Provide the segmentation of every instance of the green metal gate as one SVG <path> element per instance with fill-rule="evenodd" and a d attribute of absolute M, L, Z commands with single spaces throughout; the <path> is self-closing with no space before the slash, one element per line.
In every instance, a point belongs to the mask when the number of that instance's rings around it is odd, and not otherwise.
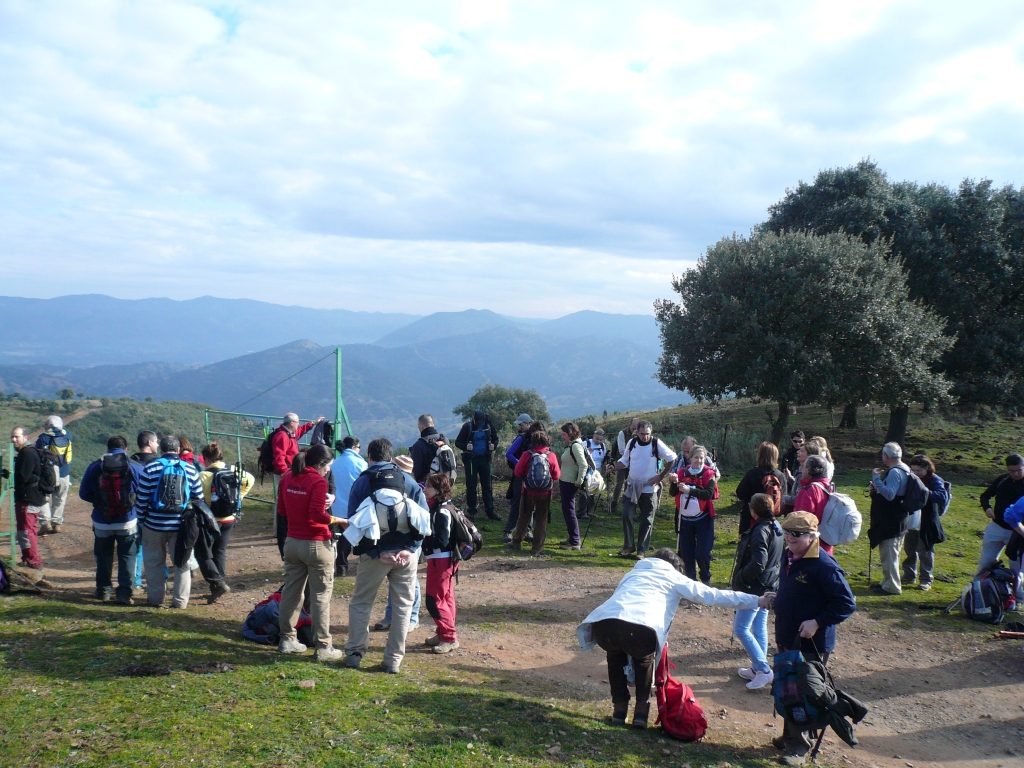
<path fill-rule="evenodd" d="M 6 518 L 6 528 L 0 532 L 0 542 L 7 538 L 9 549 L 9 563 L 12 568 L 17 563 L 16 518 L 13 487 L 14 483 L 14 451 L 12 446 L 8 445 L 7 448 L 0 447 L 0 467 L 7 470 L 7 479 L 0 478 L 0 517 Z"/>

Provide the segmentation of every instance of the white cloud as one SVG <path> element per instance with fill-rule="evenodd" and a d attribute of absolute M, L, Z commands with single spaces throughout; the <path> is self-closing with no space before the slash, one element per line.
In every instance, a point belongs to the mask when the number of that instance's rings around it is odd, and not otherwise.
<path fill-rule="evenodd" d="M 0 67 L 5 73 L 5 98 L 0 103 L 0 234 L 5 292 L 32 295 L 101 290 L 123 296 L 229 294 L 274 300 L 277 285 L 318 305 L 376 309 L 382 289 L 397 301 L 453 309 L 468 306 L 550 315 L 588 306 L 633 312 L 670 292 L 670 279 L 721 236 L 746 232 L 786 190 L 819 170 L 873 157 L 892 177 L 955 184 L 965 175 L 1018 183 L 1024 167 L 1018 135 L 1024 32 L 1013 4 L 783 2 L 769 6 L 723 6 L 719 3 L 469 2 L 342 4 L 321 0 L 290 5 L 241 2 L 230 12 L 214 2 L 0 2 Z M 237 277 L 212 291 L 206 276 L 212 268 Z M 416 285 L 430 274 L 429 301 Z M 120 267 L 112 273 L 96 267 L 109 259 Z"/>

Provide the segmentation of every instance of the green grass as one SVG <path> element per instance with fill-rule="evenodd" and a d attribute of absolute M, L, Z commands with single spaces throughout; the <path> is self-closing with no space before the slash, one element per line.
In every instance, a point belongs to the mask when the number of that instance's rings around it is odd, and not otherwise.
<path fill-rule="evenodd" d="M 605 725 L 606 702 L 568 700 L 555 684 L 491 671 L 432 663 L 429 656 L 409 655 L 400 676 L 322 666 L 281 657 L 272 650 L 236 640 L 237 624 L 151 609 L 122 609 L 16 596 L 1 603 L 0 650 L 5 661 L 0 677 L 6 693 L 0 700 L 0 749 L 4 765 L 36 766 L 183 765 L 211 766 L 362 765 L 516 765 L 643 766 L 683 746 Z M 765 765 L 761 757 L 741 753 L 737 746 L 686 746 L 685 755 L 699 764 Z M 125 673 L 142 666 L 170 667 L 170 674 L 138 677 Z M 204 674 L 188 668 L 223 661 L 234 666 L 230 671 Z M 298 687 L 302 680 L 316 681 L 313 690 Z"/>
<path fill-rule="evenodd" d="M 766 747 L 752 749 L 728 729 L 715 730 L 715 744 L 685 745 L 605 725 L 608 705 L 604 692 L 593 695 L 542 677 L 497 671 L 471 654 L 443 662 L 424 654 L 409 654 L 399 676 L 318 666 L 240 640 L 240 620 L 214 620 L 186 611 L 123 609 L 71 600 L 16 596 L 0 599 L 0 766 L 313 766 L 498 765 L 523 766 L 639 766 L 657 764 L 768 766 L 774 756 Z M 974 572 L 984 520 L 977 501 L 984 482 L 999 474 L 1004 453 L 1022 446 L 1021 420 L 960 422 L 914 413 L 907 447 L 931 453 L 941 474 L 954 483 L 954 502 L 944 522 L 949 540 L 937 548 L 935 589 L 927 594 L 909 588 L 901 597 L 880 597 L 867 593 L 867 538 L 837 550 L 863 612 L 893 628 L 988 636 L 992 627 L 942 613 Z M 826 409 L 804 408 L 791 425 L 826 435 L 840 465 L 836 483 L 855 498 L 867 518 L 868 500 L 864 490 L 882 440 L 885 418 L 862 411 L 863 428 L 844 432 L 833 429 Z M 581 552 L 560 551 L 553 545 L 565 535 L 557 500 L 553 503 L 547 559 L 535 564 L 521 554 L 473 564 L 476 568 L 511 569 L 535 566 L 538 579 L 549 566 L 595 566 L 625 572 L 633 563 L 610 555 L 621 547 L 621 524 L 602 502 Z M 658 431 L 691 432 L 714 445 L 713 436 L 745 434 L 752 438 L 768 429 L 762 406 L 732 402 L 716 410 L 700 406 L 657 414 Z M 568 620 L 556 602 L 535 606 L 512 595 L 502 605 L 468 606 L 459 619 L 479 630 L 518 630 L 529 643 L 530 627 Z M 747 463 L 725 463 L 712 571 L 715 585 L 727 584 L 737 537 L 738 507 L 731 496 Z M 146 410 L 160 404 L 140 404 L 120 426 L 106 418 L 82 426 L 83 441 L 114 425 L 126 432 L 178 418 L 175 413 Z M 673 546 L 670 498 L 664 498 L 653 537 L 655 546 Z M 247 503 L 246 527 L 271 533 L 269 507 Z M 502 555 L 501 522 L 483 521 L 486 554 Z M 170 668 L 168 675 L 136 677 L 124 673 L 145 666 Z M 207 674 L 187 670 L 220 662 L 233 664 L 231 671 Z M 504 514 L 503 484 L 496 480 L 497 509 Z M 308 678 L 317 682 L 311 691 L 297 685 Z M 34 414 L 5 412 L 5 420 Z"/>

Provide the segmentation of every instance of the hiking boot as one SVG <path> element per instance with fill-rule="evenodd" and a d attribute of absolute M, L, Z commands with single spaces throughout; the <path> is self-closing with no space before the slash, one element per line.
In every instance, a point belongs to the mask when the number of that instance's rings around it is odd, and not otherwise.
<path fill-rule="evenodd" d="M 806 753 L 790 753 L 779 758 L 779 762 L 783 765 L 787 766 L 796 767 L 802 766 L 807 762 L 807 757 Z"/>
<path fill-rule="evenodd" d="M 307 646 L 295 639 L 284 639 L 279 642 L 278 649 L 280 653 L 287 654 L 296 654 L 305 653 L 307 650 Z"/>
<path fill-rule="evenodd" d="M 512 543 L 512 532 L 505 532 L 503 535 L 503 543 L 507 545 Z"/>
<path fill-rule="evenodd" d="M 60 532 L 61 524 L 59 523 L 52 523 L 50 526 L 50 534 L 57 534 Z"/>
<path fill-rule="evenodd" d="M 442 641 L 433 647 L 433 653 L 438 654 L 447 654 L 461 647 L 457 639 L 452 641 Z"/>
<path fill-rule="evenodd" d="M 930 591 L 932 588 L 932 582 L 923 582 L 918 586 L 919 590 L 924 591 Z"/>
<path fill-rule="evenodd" d="M 222 581 L 211 583 L 211 593 L 208 599 L 208 604 L 213 604 L 217 602 L 219 598 L 231 591 L 230 587 Z"/>
<path fill-rule="evenodd" d="M 774 737 L 771 741 L 772 746 L 779 750 L 785 750 L 787 747 L 787 738 L 783 735 L 779 735 L 781 736 Z"/>
<path fill-rule="evenodd" d="M 559 545 L 559 549 L 566 550 L 577 551 L 581 550 L 581 544 L 571 544 L 567 542 Z"/>
<path fill-rule="evenodd" d="M 513 541 L 509 541 L 505 546 L 505 549 L 512 551 L 522 551 L 522 543 L 517 543 Z"/>
<path fill-rule="evenodd" d="M 759 690 L 768 686 L 773 682 L 774 676 L 772 671 L 769 670 L 765 672 L 756 672 L 751 680 L 746 685 L 747 690 Z"/>
<path fill-rule="evenodd" d="M 400 673 L 400 666 L 397 664 L 390 664 L 386 662 L 382 662 L 380 666 L 381 671 L 390 674 L 396 675 Z"/>
<path fill-rule="evenodd" d="M 755 673 L 752 668 L 746 667 L 742 667 L 737 669 L 738 676 L 747 681 L 751 681 L 755 678 Z"/>
<path fill-rule="evenodd" d="M 434 647 L 440 644 L 442 640 L 439 635 L 435 634 L 426 639 L 424 642 L 426 646 L 430 647 Z"/>
<path fill-rule="evenodd" d="M 102 602 L 111 602 L 114 596 L 112 592 L 105 590 L 95 592 L 96 599 Z"/>
<path fill-rule="evenodd" d="M 37 536 L 43 536 L 49 534 L 51 531 L 50 525 L 47 523 L 41 523 L 37 530 Z"/>
<path fill-rule="evenodd" d="M 634 554 L 636 550 L 632 547 L 624 547 L 616 554 L 620 557 L 628 557 Z"/>
<path fill-rule="evenodd" d="M 319 662 L 334 662 L 341 661 L 345 656 L 343 651 L 332 646 L 329 646 L 321 648 L 317 648 L 314 655 L 315 660 Z"/>
<path fill-rule="evenodd" d="M 129 595 L 126 596 L 118 596 L 116 599 L 117 604 L 125 606 L 134 606 L 134 599 Z"/>
<path fill-rule="evenodd" d="M 638 729 L 646 729 L 650 708 L 650 700 L 643 702 L 638 701 L 635 705 L 632 723 L 632 727 Z"/>
<path fill-rule="evenodd" d="M 378 632 L 382 632 L 389 631 L 391 626 L 390 622 L 379 621 L 375 623 L 372 627 L 372 631 Z"/>
<path fill-rule="evenodd" d="M 335 569 L 335 576 L 344 578 L 348 576 L 348 566 L 336 564 Z"/>
<path fill-rule="evenodd" d="M 362 653 L 358 652 L 352 652 L 347 654 L 342 663 L 343 667 L 355 669 L 359 668 L 362 658 Z"/>
<path fill-rule="evenodd" d="M 610 719 L 613 725 L 622 726 L 626 725 L 629 701 L 625 702 L 613 702 L 613 711 Z"/>

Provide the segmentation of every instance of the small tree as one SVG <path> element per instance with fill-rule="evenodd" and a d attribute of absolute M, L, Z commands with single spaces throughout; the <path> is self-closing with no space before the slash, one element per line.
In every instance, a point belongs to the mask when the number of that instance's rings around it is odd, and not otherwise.
<path fill-rule="evenodd" d="M 778 404 L 770 438 L 778 444 L 787 428 L 791 405 L 814 402 L 853 402 L 875 400 L 892 404 L 944 396 L 949 383 L 928 370 L 949 343 L 941 334 L 942 324 L 932 313 L 908 299 L 906 280 L 898 260 L 888 258 L 884 241 L 869 245 L 845 235 L 777 234 L 762 232 L 749 239 L 724 239 L 711 248 L 695 268 L 672 280 L 681 302 L 659 301 L 654 304 L 663 342 L 658 377 L 665 385 L 686 390 L 698 400 L 716 400 L 728 394 L 772 400 Z"/>
<path fill-rule="evenodd" d="M 73 389 L 69 388 L 62 388 L 57 394 L 59 399 L 67 400 L 75 398 L 75 393 Z"/>
<path fill-rule="evenodd" d="M 453 408 L 453 412 L 465 419 L 471 418 L 475 410 L 483 411 L 489 415 L 496 430 L 500 432 L 512 424 L 520 413 L 528 413 L 533 419 L 548 422 L 550 418 L 545 402 L 535 390 L 508 388 L 497 385 L 486 385 L 479 389 L 464 403 Z"/>

